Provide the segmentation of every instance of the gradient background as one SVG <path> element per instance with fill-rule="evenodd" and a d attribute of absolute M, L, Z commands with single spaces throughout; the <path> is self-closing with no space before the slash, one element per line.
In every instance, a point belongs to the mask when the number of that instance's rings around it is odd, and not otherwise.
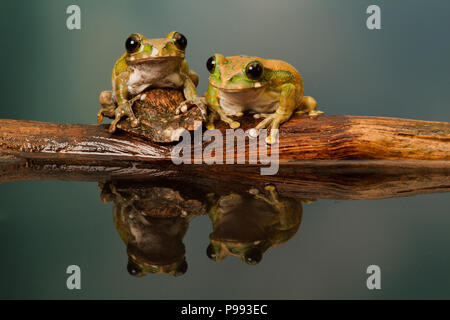
<path fill-rule="evenodd" d="M 187 60 L 200 77 L 199 94 L 205 91 L 207 82 L 206 59 L 215 52 L 227 55 L 244 54 L 286 60 L 300 70 L 305 82 L 305 93 L 317 98 L 321 110 L 329 114 L 371 115 L 449 121 L 450 47 L 450 1 L 378 1 L 348 0 L 206 1 L 17 1 L 0 2 L 0 32 L 3 44 L 0 53 L 2 64 L 0 118 L 24 119 L 71 123 L 92 123 L 96 121 L 99 91 L 111 88 L 110 76 L 114 61 L 124 52 L 123 42 L 131 32 L 140 32 L 149 37 L 162 37 L 172 30 L 178 30 L 188 37 Z M 101 204 L 96 183 L 40 181 L 0 184 L 0 249 L 2 253 L 0 268 L 0 298 L 7 298 L 253 298 L 257 299 L 304 298 L 450 298 L 450 199 L 448 193 L 372 201 L 340 201 L 322 200 L 304 207 L 303 224 L 296 236 L 287 244 L 267 251 L 260 265 L 248 266 L 231 257 L 220 263 L 210 262 L 205 253 L 211 227 L 207 217 L 194 219 L 185 238 L 188 272 L 179 279 L 160 274 L 137 280 L 126 273 L 126 251 L 112 223 L 112 204 Z M 382 269 L 382 291 L 369 291 L 366 287 L 366 266 L 377 263 Z M 67 291 L 65 268 L 75 263 L 82 268 L 82 290 Z M 382 12 L 382 30 L 373 31 L 366 29 L 366 7 L 371 4 L 379 4 Z M 82 30 L 66 30 L 66 8 L 70 3 L 81 6 Z"/>

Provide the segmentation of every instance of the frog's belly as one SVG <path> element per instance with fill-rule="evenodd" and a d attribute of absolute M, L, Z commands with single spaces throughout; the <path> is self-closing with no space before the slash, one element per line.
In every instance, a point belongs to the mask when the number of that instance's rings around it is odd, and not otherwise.
<path fill-rule="evenodd" d="M 154 87 L 155 88 L 179 88 L 183 86 L 183 79 L 179 72 L 179 65 L 173 63 L 170 59 L 169 61 L 160 61 L 138 65 L 132 68 L 130 74 L 128 81 L 128 90 L 129 94 L 134 95 L 138 94 L 148 88 Z"/>
<path fill-rule="evenodd" d="M 272 113 L 278 108 L 279 104 L 280 94 L 277 92 L 264 90 L 263 88 L 257 88 L 253 89 L 248 89 L 236 92 L 232 91 L 220 91 L 218 97 L 220 106 L 223 110 L 223 111 L 229 115 L 236 115 L 248 111 L 259 113 Z"/>

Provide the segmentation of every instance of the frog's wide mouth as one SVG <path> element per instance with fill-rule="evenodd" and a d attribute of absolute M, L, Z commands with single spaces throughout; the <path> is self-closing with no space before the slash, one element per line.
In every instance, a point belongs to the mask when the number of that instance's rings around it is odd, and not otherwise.
<path fill-rule="evenodd" d="M 183 57 L 175 56 L 165 56 L 161 57 L 152 57 L 140 58 L 132 60 L 129 58 L 127 58 L 127 62 L 130 64 L 139 64 L 147 62 L 157 62 L 171 60 L 180 60 L 184 59 Z"/>
<path fill-rule="evenodd" d="M 257 90 L 263 88 L 264 88 L 265 85 L 261 83 L 260 82 L 260 86 L 255 86 L 237 87 L 224 87 L 217 84 L 218 83 L 211 82 L 210 84 L 215 88 L 225 92 L 239 92 L 246 91 Z"/>

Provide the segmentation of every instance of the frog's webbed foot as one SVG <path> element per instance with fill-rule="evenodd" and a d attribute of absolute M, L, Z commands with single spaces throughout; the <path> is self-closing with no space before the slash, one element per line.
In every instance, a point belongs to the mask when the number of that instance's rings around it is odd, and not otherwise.
<path fill-rule="evenodd" d="M 110 184 L 109 187 L 112 194 L 115 195 L 117 201 L 124 207 L 133 207 L 134 209 L 134 202 L 138 201 L 141 199 L 140 198 L 137 194 L 133 192 L 128 196 L 126 197 L 122 195 L 114 184 Z"/>
<path fill-rule="evenodd" d="M 255 119 L 266 118 L 272 114 L 268 113 L 255 113 L 254 115 L 253 113 L 253 118 Z"/>
<path fill-rule="evenodd" d="M 210 109 L 210 111 L 208 115 L 208 120 L 206 126 L 207 130 L 214 129 L 215 129 L 215 124 L 214 124 L 216 120 L 221 120 L 227 123 L 230 127 L 230 128 L 235 129 L 240 127 L 240 123 L 236 121 L 235 121 L 223 112 L 222 111 L 218 111 L 214 109 Z"/>
<path fill-rule="evenodd" d="M 305 110 L 299 110 L 295 112 L 298 114 L 306 114 L 311 117 L 314 118 L 322 114 L 324 114 L 324 112 L 319 110 L 309 110 L 311 111 Z"/>
<path fill-rule="evenodd" d="M 201 97 L 197 97 L 193 99 L 188 99 L 180 103 L 180 105 L 176 108 L 175 113 L 176 115 L 181 114 L 187 112 L 190 108 L 195 106 L 199 108 L 202 114 L 203 121 L 207 119 L 207 108 L 205 98 Z"/>
<path fill-rule="evenodd" d="M 255 128 L 251 130 L 251 135 L 254 137 L 258 136 L 259 130 L 269 128 L 270 126 L 270 136 L 267 136 L 266 143 L 271 144 L 276 143 L 277 139 L 278 130 L 281 124 L 287 121 L 291 116 L 282 115 L 275 112 L 271 114 L 261 114 L 259 115 L 266 118 L 258 124 Z"/>
<path fill-rule="evenodd" d="M 222 121 L 226 122 L 231 127 L 229 128 L 235 129 L 240 127 L 240 123 L 236 121 L 235 121 L 223 112 L 219 110 L 218 115 Z"/>
<path fill-rule="evenodd" d="M 300 105 L 296 111 L 297 114 L 306 114 L 309 116 L 314 118 L 324 113 L 325 112 L 319 111 L 321 110 L 316 110 L 317 106 L 317 102 L 314 98 L 309 96 L 305 96 L 302 100 Z"/>
<path fill-rule="evenodd" d="M 115 111 L 115 106 L 109 106 L 101 108 L 97 114 L 97 119 L 98 123 L 100 123 L 104 120 L 103 119 L 104 116 L 109 117 L 113 117 L 115 116 L 114 109 Z"/>
<path fill-rule="evenodd" d="M 260 199 L 266 202 L 271 205 L 276 206 L 280 204 L 279 194 L 278 193 L 274 185 L 270 184 L 269 184 L 264 187 L 264 188 L 267 194 L 267 195 L 262 193 L 257 189 L 252 189 L 248 191 L 257 199 Z"/>
<path fill-rule="evenodd" d="M 127 116 L 130 120 L 132 128 L 133 127 L 137 127 L 139 123 L 139 121 L 134 114 L 132 107 L 134 101 L 128 101 L 120 105 L 115 108 L 114 113 L 115 118 L 114 119 L 111 123 L 109 128 L 109 132 L 112 133 L 116 130 L 117 123 L 125 116 Z"/>
<path fill-rule="evenodd" d="M 116 107 L 116 106 L 113 100 L 112 93 L 111 91 L 102 91 L 99 97 L 99 101 L 102 107 L 97 114 L 97 120 L 99 123 L 102 122 L 104 116 L 109 117 L 114 117 L 114 111 Z"/>

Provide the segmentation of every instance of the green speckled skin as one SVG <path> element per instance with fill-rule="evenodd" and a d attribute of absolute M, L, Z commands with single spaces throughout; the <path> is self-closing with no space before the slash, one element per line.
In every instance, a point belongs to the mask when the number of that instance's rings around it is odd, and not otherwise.
<path fill-rule="evenodd" d="M 175 43 L 176 37 L 180 34 L 173 30 L 164 39 L 147 39 L 141 34 L 132 34 L 139 39 L 139 48 L 134 52 L 125 52 L 116 62 L 113 68 L 112 75 L 112 92 L 105 91 L 100 94 L 100 102 L 103 107 L 98 113 L 98 121 L 101 122 L 104 116 L 115 118 L 110 125 L 109 132 L 115 132 L 117 123 L 125 116 L 128 116 L 133 127 L 138 127 L 140 119 L 136 117 L 132 109 L 133 103 L 140 98 L 140 94 L 147 89 L 152 88 L 176 88 L 182 89 L 185 99 L 180 107 L 195 104 L 201 108 L 203 107 L 202 100 L 197 96 L 196 87 L 198 83 L 198 78 L 197 74 L 188 68 L 188 63 L 184 60 L 185 54 L 185 48 L 179 48 Z"/>
<path fill-rule="evenodd" d="M 217 53 L 213 57 L 215 62 L 215 69 L 210 71 L 209 84 L 205 97 L 210 113 L 207 126 L 208 130 L 214 128 L 214 121 L 219 119 L 228 123 L 231 128 L 238 128 L 241 124 L 230 117 L 232 116 L 241 117 L 244 111 L 249 111 L 255 113 L 255 117 L 261 117 L 266 118 L 257 125 L 256 130 L 270 128 L 272 132 L 267 139 L 268 144 L 275 142 L 276 131 L 282 123 L 288 120 L 294 112 L 305 113 L 311 116 L 316 116 L 322 112 L 316 110 L 317 102 L 311 97 L 304 97 L 304 91 L 302 78 L 296 69 L 284 61 L 265 59 L 240 55 L 227 57 Z M 249 78 L 246 71 L 248 66 L 253 63 L 258 63 L 264 68 L 260 77 L 256 79 Z"/>

